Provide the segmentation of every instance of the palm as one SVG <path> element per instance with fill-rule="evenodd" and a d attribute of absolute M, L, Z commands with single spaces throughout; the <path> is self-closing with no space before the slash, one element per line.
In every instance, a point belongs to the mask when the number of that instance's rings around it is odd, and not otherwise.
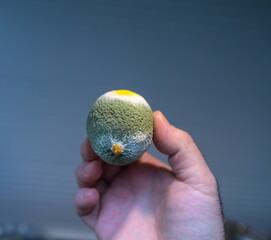
<path fill-rule="evenodd" d="M 169 124 L 160 112 L 154 112 L 154 144 L 161 153 L 168 155 L 168 160 L 170 167 L 146 153 L 138 161 L 123 168 L 106 164 L 95 154 L 87 138 L 81 148 L 81 154 L 84 161 L 77 170 L 77 181 L 80 188 L 75 200 L 78 214 L 95 232 L 100 239 L 131 239 L 187 239 L 191 240 L 196 239 L 207 240 L 214 239 L 219 240 L 224 239 L 224 227 L 216 181 L 199 150 L 189 134 Z"/>
<path fill-rule="evenodd" d="M 84 217 L 84 221 L 93 228 L 100 239 L 122 239 L 118 236 L 123 236 L 127 235 L 127 240 L 129 234 L 136 236 L 136 240 L 143 236 L 143 239 L 153 239 L 166 237 L 166 239 L 178 239 L 178 235 L 185 236 L 189 236 L 197 234 L 195 231 L 204 222 L 210 222 L 205 213 L 214 207 L 209 204 L 205 205 L 202 203 L 209 201 L 209 197 L 188 186 L 175 178 L 171 171 L 159 161 L 149 155 L 144 155 L 142 160 L 131 165 L 127 168 L 120 171 L 111 182 L 109 187 L 105 188 L 100 203 L 96 205 L 95 210 L 88 215 Z M 215 198 L 211 203 L 215 204 Z M 180 223 L 184 223 L 184 229 Z M 201 215 L 198 209 L 203 213 Z M 189 227 L 186 226 L 189 221 Z"/>

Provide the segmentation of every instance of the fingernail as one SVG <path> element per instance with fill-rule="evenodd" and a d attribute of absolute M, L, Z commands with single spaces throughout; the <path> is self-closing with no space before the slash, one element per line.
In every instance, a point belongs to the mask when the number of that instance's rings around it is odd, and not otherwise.
<path fill-rule="evenodd" d="M 81 202 L 82 201 L 85 199 L 86 191 L 82 191 L 80 195 Z"/>
<path fill-rule="evenodd" d="M 161 121 L 162 120 L 165 124 L 169 124 L 168 120 L 166 118 L 160 110 Z"/>
<path fill-rule="evenodd" d="M 86 188 L 83 192 L 82 190 L 82 194 L 81 192 L 80 197 L 81 201 L 83 201 L 87 199 L 92 197 L 93 195 L 92 191 L 88 191 Z"/>
<path fill-rule="evenodd" d="M 93 196 L 93 192 L 92 191 L 88 191 L 87 193 L 86 191 L 85 197 L 90 198 Z"/>
<path fill-rule="evenodd" d="M 84 165 L 83 170 L 84 174 L 88 174 L 89 166 L 89 164 L 85 164 L 85 167 Z"/>

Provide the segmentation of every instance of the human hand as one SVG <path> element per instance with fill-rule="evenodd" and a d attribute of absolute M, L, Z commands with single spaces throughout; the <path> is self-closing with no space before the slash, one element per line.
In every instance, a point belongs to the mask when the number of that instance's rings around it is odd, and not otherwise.
<path fill-rule="evenodd" d="M 77 212 L 84 222 L 94 230 L 98 238 L 102 240 L 111 239 L 123 240 L 144 239 L 160 239 L 219 240 L 224 239 L 224 226 L 219 195 L 215 178 L 209 169 L 201 153 L 189 134 L 170 125 L 161 112 L 156 111 L 154 115 L 154 143 L 158 150 L 164 154 L 168 155 L 169 166 L 147 153 L 134 163 L 122 167 L 110 165 L 100 159 L 94 152 L 87 138 L 82 145 L 81 152 L 83 162 L 78 168 L 76 173 L 77 181 L 80 189 L 75 198 L 75 203 Z"/>

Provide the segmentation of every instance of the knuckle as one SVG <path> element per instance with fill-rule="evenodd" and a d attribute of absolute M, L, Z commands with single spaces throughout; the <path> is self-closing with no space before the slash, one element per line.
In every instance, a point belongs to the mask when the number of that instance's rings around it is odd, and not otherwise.
<path fill-rule="evenodd" d="M 81 183 L 87 182 L 89 177 L 88 174 L 84 173 L 84 170 L 83 170 L 86 164 L 82 163 L 83 164 L 80 164 L 76 171 L 76 177 L 78 185 L 80 186 L 83 184 Z"/>
<path fill-rule="evenodd" d="M 74 198 L 74 202 L 77 209 L 79 209 L 81 206 L 82 190 L 84 189 L 80 189 L 77 193 Z"/>
<path fill-rule="evenodd" d="M 75 196 L 74 201 L 76 212 L 79 217 L 83 216 L 84 214 L 85 207 L 83 202 L 82 201 L 82 197 L 85 191 L 85 188 L 83 188 L 79 190 Z"/>
<path fill-rule="evenodd" d="M 88 148 L 90 144 L 89 143 L 88 138 L 86 138 L 86 139 L 81 145 L 80 150 L 80 154 L 83 160 L 89 159 L 88 158 Z"/>
<path fill-rule="evenodd" d="M 194 141 L 192 137 L 188 132 L 181 130 L 182 131 L 182 135 L 183 141 L 187 147 L 188 146 L 194 145 Z"/>
<path fill-rule="evenodd" d="M 98 161 L 94 161 L 89 163 L 85 162 L 80 165 L 78 169 L 78 173 L 77 175 L 80 180 L 86 184 L 90 184 L 94 182 L 101 176 L 102 172 L 102 168 Z"/>
<path fill-rule="evenodd" d="M 86 152 L 84 147 L 84 143 L 81 147 L 80 152 L 81 158 L 84 160 L 86 157 Z"/>
<path fill-rule="evenodd" d="M 218 185 L 217 180 L 213 174 L 211 173 L 205 180 L 208 186 L 209 187 L 215 191 L 219 190 L 218 189 Z"/>
<path fill-rule="evenodd" d="M 76 168 L 75 173 L 76 178 L 80 177 L 79 176 L 80 169 L 81 165 L 80 165 Z"/>
<path fill-rule="evenodd" d="M 213 174 L 210 174 L 209 181 L 211 185 L 217 187 L 218 183 L 217 185 L 217 180 Z"/>

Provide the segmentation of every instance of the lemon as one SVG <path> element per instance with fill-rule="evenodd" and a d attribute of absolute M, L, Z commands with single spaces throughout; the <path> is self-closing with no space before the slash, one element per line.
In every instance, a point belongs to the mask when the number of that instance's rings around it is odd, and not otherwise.
<path fill-rule="evenodd" d="M 87 118 L 87 125 L 86 123 L 87 134 L 94 152 L 102 159 L 108 163 L 115 165 L 123 165 L 131 163 L 139 159 L 148 148 L 151 145 L 153 133 L 153 113 L 149 105 L 143 97 L 138 94 L 128 90 L 114 90 L 104 94 L 98 98 L 91 108 Z"/>

